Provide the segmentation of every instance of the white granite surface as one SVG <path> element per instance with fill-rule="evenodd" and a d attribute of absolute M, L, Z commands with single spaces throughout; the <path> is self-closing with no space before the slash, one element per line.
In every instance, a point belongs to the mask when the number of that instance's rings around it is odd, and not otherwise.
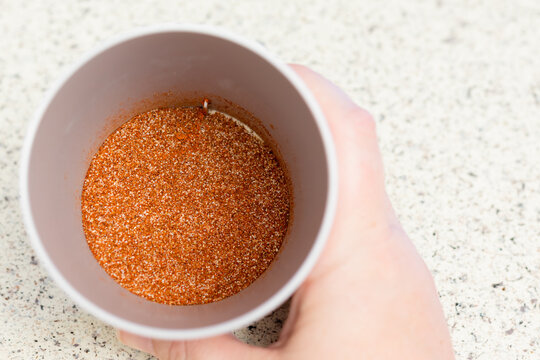
<path fill-rule="evenodd" d="M 371 111 L 377 120 L 389 191 L 402 221 L 435 276 L 452 335 L 458 359 L 540 359 L 540 1 L 495 0 L 341 1 L 331 0 L 238 1 L 30 1 L 0 0 L 0 359 L 149 359 L 146 355 L 118 344 L 113 329 L 77 308 L 44 272 L 30 247 L 19 214 L 17 181 L 20 150 L 27 124 L 47 88 L 79 57 L 107 38 L 135 27 L 163 22 L 189 22 L 219 25 L 262 43 L 285 60 L 310 65 L 346 89 L 354 99 Z M 238 332 L 247 341 L 267 343 L 276 336 L 285 310 L 255 326 Z"/>

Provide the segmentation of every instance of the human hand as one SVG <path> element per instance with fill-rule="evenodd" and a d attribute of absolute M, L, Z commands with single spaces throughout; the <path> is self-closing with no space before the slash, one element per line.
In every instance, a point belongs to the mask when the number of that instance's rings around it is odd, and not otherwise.
<path fill-rule="evenodd" d="M 410 240 L 404 232 L 393 210 L 385 190 L 382 160 L 378 147 L 374 122 L 369 114 L 354 104 L 345 93 L 323 77 L 303 66 L 292 65 L 314 94 L 328 120 L 337 149 L 339 174 L 339 195 L 337 212 L 330 237 L 321 257 L 309 276 L 293 297 L 290 312 L 278 342 L 265 349 L 244 344 L 230 335 L 193 341 L 165 341 L 148 339 L 121 331 L 118 338 L 125 344 L 152 354 L 163 360 L 234 359 L 356 359 L 443 360 L 454 359 L 449 333 L 432 277 Z"/>

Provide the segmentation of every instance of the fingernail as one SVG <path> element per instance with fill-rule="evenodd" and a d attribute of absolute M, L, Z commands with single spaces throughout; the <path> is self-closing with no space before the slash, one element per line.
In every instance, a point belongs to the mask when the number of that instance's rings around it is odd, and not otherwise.
<path fill-rule="evenodd" d="M 154 354 L 154 349 L 152 340 L 138 335 L 133 334 L 123 331 L 117 330 L 117 337 L 119 341 L 126 345 L 145 352 L 152 354 Z"/>

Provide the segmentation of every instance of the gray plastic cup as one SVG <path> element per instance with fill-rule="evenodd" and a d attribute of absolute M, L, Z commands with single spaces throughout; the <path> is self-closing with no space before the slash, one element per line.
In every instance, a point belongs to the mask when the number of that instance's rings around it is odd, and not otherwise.
<path fill-rule="evenodd" d="M 85 57 L 51 90 L 30 125 L 22 153 L 20 184 L 22 210 L 28 234 L 39 258 L 59 286 L 80 306 L 100 319 L 118 328 L 147 337 L 166 339 L 189 339 L 207 337 L 232 331 L 264 316 L 289 298 L 310 272 L 322 250 L 332 225 L 337 199 L 337 165 L 334 147 L 327 123 L 312 94 L 295 73 L 258 44 L 247 41 L 221 29 L 194 25 L 166 25 L 139 30 L 111 41 Z M 81 221 L 80 198 L 84 178 L 92 156 L 109 133 L 129 118 L 129 112 L 119 115 L 120 109 L 148 110 L 157 105 L 169 105 L 178 100 L 178 94 L 212 94 L 222 99 L 222 107 L 229 101 L 246 110 L 259 120 L 272 138 L 287 165 L 293 188 L 294 204 L 294 217 L 280 253 L 266 272 L 252 284 L 237 294 L 218 302 L 203 305 L 173 306 L 155 303 L 133 294 L 116 283 L 100 266 L 93 256 L 85 240 Z M 154 94 L 174 94 L 159 98 Z"/>

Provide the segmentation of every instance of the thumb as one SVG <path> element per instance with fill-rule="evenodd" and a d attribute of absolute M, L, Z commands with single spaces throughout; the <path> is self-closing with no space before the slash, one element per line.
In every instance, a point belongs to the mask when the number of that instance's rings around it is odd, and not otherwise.
<path fill-rule="evenodd" d="M 216 337 L 199 340 L 187 341 L 174 341 L 150 339 L 123 331 L 118 331 L 117 335 L 119 340 L 126 345 L 151 354 L 162 360 L 212 360 L 217 359 L 221 360 L 264 359 L 275 359 L 277 354 L 275 349 L 269 349 L 252 346 L 243 343 L 238 340 L 232 335 L 224 335 Z"/>

